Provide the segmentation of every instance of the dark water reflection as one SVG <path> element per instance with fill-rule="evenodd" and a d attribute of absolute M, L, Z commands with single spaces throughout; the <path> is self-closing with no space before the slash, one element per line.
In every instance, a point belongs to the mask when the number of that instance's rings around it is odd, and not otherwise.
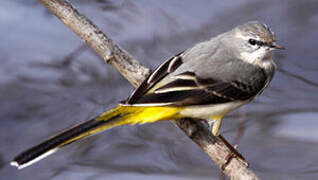
<path fill-rule="evenodd" d="M 219 171 L 200 149 L 183 135 L 178 129 L 168 122 L 157 123 L 141 126 L 127 126 L 114 129 L 100 135 L 81 141 L 30 167 L 20 171 L 8 166 L 8 162 L 15 154 L 66 127 L 85 120 L 112 107 L 121 100 L 126 98 L 133 89 L 113 68 L 107 66 L 69 30 L 36 1 L 9 0 L 0 2 L 0 56 L 1 60 L 0 77 L 0 179 L 154 179 L 218 179 L 220 175 Z M 269 89 L 252 103 L 230 115 L 226 120 L 223 130 L 224 135 L 234 142 L 242 124 L 246 126 L 239 141 L 240 150 L 246 157 L 257 174 L 266 179 L 314 179 L 318 174 L 318 134 L 316 130 L 318 126 L 318 98 L 317 94 L 318 86 L 318 55 L 317 50 L 318 4 L 316 0 L 297 0 L 217 1 L 190 0 L 180 1 L 163 0 L 157 1 L 99 0 L 101 1 L 77 1 L 76 6 L 90 18 L 111 37 L 146 66 L 155 67 L 166 58 L 198 42 L 229 29 L 238 24 L 251 20 L 258 20 L 266 23 L 275 31 L 279 43 L 288 47 L 286 51 L 276 53 L 276 59 L 279 69 Z"/>

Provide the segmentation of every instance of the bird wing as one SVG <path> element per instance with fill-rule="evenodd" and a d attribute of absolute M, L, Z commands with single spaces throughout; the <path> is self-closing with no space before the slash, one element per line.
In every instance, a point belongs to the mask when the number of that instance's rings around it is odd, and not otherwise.
<path fill-rule="evenodd" d="M 217 104 L 235 101 L 242 101 L 250 99 L 257 95 L 262 90 L 266 83 L 266 78 L 265 73 L 262 72 L 260 76 L 256 79 L 255 78 L 251 81 L 244 82 L 238 78 L 230 80 L 222 80 L 218 78 L 211 77 L 207 78 L 201 78 L 196 75 L 195 72 L 187 71 L 168 77 L 167 76 L 172 73 L 183 64 L 182 57 L 182 52 L 166 61 L 155 70 L 135 91 L 124 104 L 139 106 L 177 106 L 198 105 Z"/>

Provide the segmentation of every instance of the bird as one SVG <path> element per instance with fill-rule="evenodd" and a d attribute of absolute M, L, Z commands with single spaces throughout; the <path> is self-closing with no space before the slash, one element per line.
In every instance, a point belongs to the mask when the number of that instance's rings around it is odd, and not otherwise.
<path fill-rule="evenodd" d="M 206 41 L 195 44 L 194 46 L 168 59 L 155 69 L 127 99 L 119 104 L 114 108 L 101 114 L 95 118 L 66 129 L 41 143 L 30 148 L 16 156 L 11 162 L 11 165 L 21 169 L 26 167 L 50 155 L 59 149 L 76 141 L 117 126 L 151 123 L 159 121 L 175 119 L 190 118 L 202 119 L 207 121 L 214 136 L 220 136 L 220 131 L 223 117 L 230 112 L 252 101 L 256 96 L 260 95 L 269 84 L 273 78 L 275 72 L 276 66 L 273 60 L 273 51 L 276 49 L 286 49 L 276 43 L 275 36 L 268 26 L 257 21 L 252 21 L 239 25 L 228 31 L 211 38 Z"/>

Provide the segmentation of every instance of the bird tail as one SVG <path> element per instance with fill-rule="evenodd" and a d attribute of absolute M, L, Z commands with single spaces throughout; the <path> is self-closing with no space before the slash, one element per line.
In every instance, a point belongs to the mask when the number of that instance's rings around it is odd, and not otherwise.
<path fill-rule="evenodd" d="M 65 130 L 60 133 L 37 145 L 23 152 L 14 158 L 11 165 L 21 169 L 30 165 L 52 154 L 61 148 L 76 141 L 81 139 L 95 134 L 117 126 L 128 124 L 140 124 L 149 123 L 161 120 L 166 120 L 170 118 L 177 118 L 177 115 L 180 109 L 177 107 L 148 107 L 128 106 L 124 106 L 120 105 L 115 108 L 109 111 L 102 114 L 98 117 L 82 123 L 70 128 Z"/>

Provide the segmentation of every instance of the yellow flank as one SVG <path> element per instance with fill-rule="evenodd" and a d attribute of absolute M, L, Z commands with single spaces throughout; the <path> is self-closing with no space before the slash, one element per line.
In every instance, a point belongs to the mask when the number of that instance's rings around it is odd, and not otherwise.
<path fill-rule="evenodd" d="M 179 111 L 183 108 L 177 107 L 158 106 L 154 107 L 130 106 L 126 106 L 118 105 L 117 107 L 111 110 L 100 115 L 95 121 L 106 121 L 110 120 L 114 122 L 112 122 L 105 124 L 99 126 L 94 129 L 89 130 L 61 144 L 59 147 L 69 144 L 75 141 L 83 138 L 100 132 L 118 126 L 129 124 L 133 125 L 136 124 L 141 124 L 150 123 L 162 120 L 176 119 L 185 117 L 179 114 Z M 113 121 L 112 117 L 119 118 L 114 120 Z"/>
<path fill-rule="evenodd" d="M 172 118 L 176 119 L 178 118 L 182 118 L 179 114 L 180 109 L 183 109 L 179 107 L 155 106 L 157 107 L 147 107 L 127 106 L 121 106 L 121 108 L 120 108 L 124 114 L 120 123 L 120 125 L 127 124 L 141 124 L 150 123 L 162 120 L 168 120 Z"/>

